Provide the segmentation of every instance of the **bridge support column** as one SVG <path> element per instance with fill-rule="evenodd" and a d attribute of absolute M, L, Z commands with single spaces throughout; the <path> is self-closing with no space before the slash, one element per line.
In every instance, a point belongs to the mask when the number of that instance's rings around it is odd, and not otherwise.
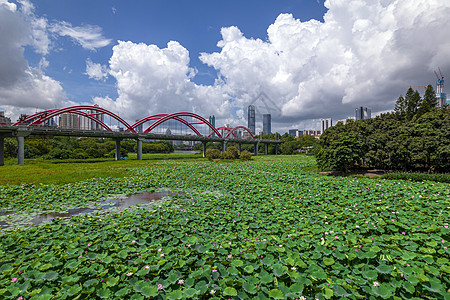
<path fill-rule="evenodd" d="M 259 142 L 255 143 L 257 144 L 254 144 L 254 155 L 257 156 L 258 154 Z"/>
<path fill-rule="evenodd" d="M 264 151 L 265 155 L 268 155 L 268 145 L 266 142 L 264 145 Z"/>
<path fill-rule="evenodd" d="M 278 144 L 276 144 L 275 147 L 275 155 L 278 155 Z"/>
<path fill-rule="evenodd" d="M 223 152 L 227 151 L 226 150 L 226 141 L 223 141 Z"/>
<path fill-rule="evenodd" d="M 202 142 L 202 154 L 204 159 L 206 156 L 206 148 L 207 144 L 206 142 Z"/>
<path fill-rule="evenodd" d="M 120 139 L 116 139 L 115 142 L 116 140 L 116 151 L 115 158 L 116 162 L 118 159 L 119 161 L 121 157 L 120 148 Z"/>
<path fill-rule="evenodd" d="M 3 166 L 4 164 L 4 137 L 0 136 L 0 166 Z"/>
<path fill-rule="evenodd" d="M 238 143 L 238 152 L 240 156 L 241 154 L 241 143 Z"/>
<path fill-rule="evenodd" d="M 17 132 L 16 137 L 18 144 L 18 163 L 19 165 L 23 165 L 24 163 L 24 156 L 25 158 L 24 147 L 25 145 L 24 140 L 26 136 L 30 135 L 30 131 L 29 133 L 26 129 L 19 129 Z"/>
<path fill-rule="evenodd" d="M 20 136 L 16 137 L 18 144 L 18 163 L 19 165 L 23 165 L 24 163 L 24 136 Z"/>
<path fill-rule="evenodd" d="M 142 141 L 141 139 L 137 139 L 137 160 L 142 160 Z"/>

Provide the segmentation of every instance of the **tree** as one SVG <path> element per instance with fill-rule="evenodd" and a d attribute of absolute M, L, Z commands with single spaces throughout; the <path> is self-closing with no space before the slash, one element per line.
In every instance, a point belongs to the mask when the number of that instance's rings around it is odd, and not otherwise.
<path fill-rule="evenodd" d="M 426 113 L 431 111 L 433 107 L 434 108 L 438 106 L 438 102 L 436 96 L 436 94 L 432 86 L 433 85 L 428 85 L 425 91 L 424 97 L 420 106 L 417 112 L 417 115 L 420 116 Z"/>
<path fill-rule="evenodd" d="M 415 91 L 410 87 L 405 95 L 405 102 L 406 106 L 405 119 L 407 120 L 411 120 L 416 113 L 418 108 L 421 104 L 421 98 L 419 93 L 417 90 Z"/>

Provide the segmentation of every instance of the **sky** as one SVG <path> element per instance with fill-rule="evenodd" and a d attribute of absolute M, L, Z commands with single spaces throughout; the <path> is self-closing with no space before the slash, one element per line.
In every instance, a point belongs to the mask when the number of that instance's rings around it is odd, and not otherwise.
<path fill-rule="evenodd" d="M 450 1 L 436 0 L 254 0 L 241 1 L 195 0 L 190 1 L 168 0 L 66 0 L 62 1 L 46 0 L 0 0 L 0 109 L 15 122 L 21 113 L 30 114 L 41 110 L 81 104 L 97 104 L 119 115 L 130 123 L 152 114 L 190 111 L 205 117 L 216 115 L 216 125 L 247 125 L 246 108 L 250 103 L 257 106 L 257 132 L 262 128 L 262 113 L 272 113 L 272 131 L 285 132 L 289 129 L 320 129 L 320 118 L 344 119 L 353 116 L 356 106 L 369 106 L 374 114 L 392 110 L 398 97 L 413 85 L 422 93 L 422 86 L 436 83 L 434 71 L 440 69 L 443 75 L 450 75 Z"/>

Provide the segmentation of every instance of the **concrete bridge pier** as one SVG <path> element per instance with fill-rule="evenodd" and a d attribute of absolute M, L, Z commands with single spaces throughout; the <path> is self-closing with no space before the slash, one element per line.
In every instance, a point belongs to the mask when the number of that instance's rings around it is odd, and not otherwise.
<path fill-rule="evenodd" d="M 266 143 L 264 143 L 264 151 L 265 155 L 268 155 L 268 144 Z"/>
<path fill-rule="evenodd" d="M 116 151 L 115 158 L 116 162 L 118 159 L 119 161 L 121 157 L 120 148 L 120 143 L 121 139 L 117 138 L 116 140 L 115 138 L 116 146 Z"/>
<path fill-rule="evenodd" d="M 0 166 L 3 166 L 4 164 L 4 137 L 0 136 Z"/>
<path fill-rule="evenodd" d="M 226 141 L 223 141 L 223 152 L 227 151 L 226 150 Z"/>
<path fill-rule="evenodd" d="M 137 160 L 142 160 L 142 139 L 137 139 Z M 120 150 L 120 147 L 119 148 Z"/>
<path fill-rule="evenodd" d="M 255 143 L 257 144 L 254 144 L 254 155 L 257 156 L 258 154 L 259 142 Z"/>
<path fill-rule="evenodd" d="M 206 156 L 206 152 L 207 142 L 202 142 L 202 153 L 204 159 Z"/>
<path fill-rule="evenodd" d="M 240 156 L 241 154 L 241 143 L 238 143 L 238 152 Z"/>
<path fill-rule="evenodd" d="M 276 144 L 275 147 L 275 155 L 278 155 L 278 144 Z"/>
<path fill-rule="evenodd" d="M 16 138 L 18 143 L 18 163 L 19 165 L 23 165 L 24 163 L 24 159 L 25 155 L 24 150 L 24 138 L 32 133 L 25 130 L 18 130 L 16 134 Z"/>

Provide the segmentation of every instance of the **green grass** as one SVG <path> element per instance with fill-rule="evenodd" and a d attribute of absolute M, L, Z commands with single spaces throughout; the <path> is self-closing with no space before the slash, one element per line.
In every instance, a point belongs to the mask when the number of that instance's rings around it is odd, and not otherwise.
<path fill-rule="evenodd" d="M 91 178 L 120 177 L 124 177 L 128 168 L 143 167 L 153 163 L 153 161 L 168 159 L 185 159 L 200 158 L 202 154 L 190 153 L 172 153 L 170 154 L 144 154 L 141 161 L 136 160 L 136 154 L 130 154 L 128 160 L 115 161 L 113 158 L 76 160 L 72 159 L 66 160 L 56 160 L 26 159 L 24 165 L 17 165 L 17 159 L 9 159 L 5 161 L 5 165 L 0 167 L 0 185 L 9 184 L 34 183 L 53 184 L 63 184 L 83 181 Z"/>

